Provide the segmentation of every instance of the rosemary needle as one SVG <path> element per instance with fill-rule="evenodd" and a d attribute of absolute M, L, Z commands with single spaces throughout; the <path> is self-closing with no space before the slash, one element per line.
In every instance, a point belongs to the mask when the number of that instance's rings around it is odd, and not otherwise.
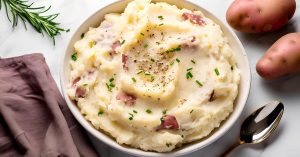
<path fill-rule="evenodd" d="M 43 36 L 45 32 L 49 36 L 53 39 L 53 43 L 55 46 L 55 41 L 54 37 L 58 35 L 62 32 L 69 32 L 69 29 L 65 30 L 65 29 L 58 27 L 59 23 L 53 21 L 59 14 L 42 15 L 40 15 L 48 11 L 51 7 L 51 6 L 47 8 L 43 6 L 41 7 L 33 7 L 33 3 L 28 4 L 28 0 L 0 0 L 0 10 L 2 9 L 2 5 L 5 5 L 4 6 L 8 20 L 12 23 L 13 28 L 17 26 L 19 18 L 20 20 L 21 18 L 26 30 L 26 22 L 28 22 L 37 32 L 42 34 Z"/>

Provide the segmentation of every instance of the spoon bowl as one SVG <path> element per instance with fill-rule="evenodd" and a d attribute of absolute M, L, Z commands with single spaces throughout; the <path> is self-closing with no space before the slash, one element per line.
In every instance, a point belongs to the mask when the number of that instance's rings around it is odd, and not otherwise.
<path fill-rule="evenodd" d="M 284 110 L 284 104 L 278 101 L 273 101 L 258 109 L 245 119 L 243 123 L 242 124 L 240 132 L 240 139 L 235 143 L 220 156 L 224 157 L 228 156 L 231 151 L 237 147 L 243 144 L 256 144 L 262 142 L 268 138 L 274 131 L 277 127 L 282 117 Z"/>
<path fill-rule="evenodd" d="M 240 141 L 244 142 L 245 143 L 250 143 L 255 144 L 259 143 L 263 141 L 271 135 L 274 130 L 275 130 L 279 123 L 283 114 L 284 108 L 283 104 L 281 102 L 277 101 L 273 101 L 260 108 L 253 113 L 247 118 L 246 118 L 241 127 L 240 136 Z"/>

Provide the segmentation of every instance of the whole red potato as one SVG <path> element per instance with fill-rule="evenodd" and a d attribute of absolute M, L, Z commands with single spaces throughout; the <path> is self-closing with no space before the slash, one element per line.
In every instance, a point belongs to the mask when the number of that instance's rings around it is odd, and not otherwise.
<path fill-rule="evenodd" d="M 264 55 L 258 62 L 256 66 L 256 69 L 259 75 L 266 79 L 274 79 L 284 75 L 296 73 L 300 72 L 300 32 L 296 33 L 290 33 L 282 37 L 275 42 L 267 51 Z"/>
<path fill-rule="evenodd" d="M 282 27 L 291 19 L 295 12 L 296 4 L 295 0 L 235 0 L 230 6 L 227 11 L 226 15 L 226 19 L 229 24 L 235 29 L 242 32 L 249 33 L 255 33 L 268 32 L 277 30 Z"/>

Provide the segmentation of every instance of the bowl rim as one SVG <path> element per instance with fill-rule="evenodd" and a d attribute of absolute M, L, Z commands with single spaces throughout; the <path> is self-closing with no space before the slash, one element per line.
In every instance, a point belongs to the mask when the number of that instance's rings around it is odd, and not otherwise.
<path fill-rule="evenodd" d="M 241 104 L 237 105 L 235 102 L 234 111 L 225 119 L 226 123 L 214 129 L 216 129 L 213 134 L 209 135 L 209 137 L 203 140 L 199 140 L 199 141 L 177 151 L 173 151 L 164 153 L 145 151 L 135 148 L 124 146 L 117 143 L 115 139 L 96 129 L 85 119 L 79 111 L 77 107 L 71 102 L 66 92 L 67 88 L 67 84 L 65 84 L 65 68 L 65 62 L 67 55 L 68 50 L 71 45 L 71 40 L 74 39 L 79 32 L 80 28 L 82 27 L 95 16 L 104 9 L 110 7 L 119 3 L 127 3 L 132 0 L 112 0 L 108 3 L 106 3 L 94 12 L 83 21 L 76 29 L 69 40 L 60 62 L 60 85 L 63 96 L 65 99 L 68 107 L 77 121 L 81 124 L 86 131 L 98 140 L 103 142 L 113 148 L 132 155 L 137 156 L 144 155 L 142 156 L 157 157 L 178 156 L 187 154 L 203 148 L 211 144 L 217 140 L 225 134 L 233 125 L 237 121 L 241 114 L 247 101 L 249 94 L 251 86 L 251 70 L 248 57 L 243 46 L 241 42 L 233 30 L 229 26 L 228 24 L 224 22 L 218 17 L 195 2 L 191 2 L 191 0 L 182 0 L 182 3 L 193 6 L 197 8 L 207 17 L 208 17 L 221 26 L 222 31 L 225 32 L 224 29 L 232 36 L 237 45 L 240 49 L 244 59 L 247 71 L 245 74 L 246 83 L 244 89 L 246 93 L 243 95 Z M 152 0 L 162 2 L 166 1 L 171 1 L 169 0 Z M 240 80 L 239 89 L 241 85 L 241 81 Z M 240 94 L 239 92 L 236 101 Z M 180 8 L 182 7 L 175 5 Z M 102 21 L 98 22 L 101 23 Z"/>

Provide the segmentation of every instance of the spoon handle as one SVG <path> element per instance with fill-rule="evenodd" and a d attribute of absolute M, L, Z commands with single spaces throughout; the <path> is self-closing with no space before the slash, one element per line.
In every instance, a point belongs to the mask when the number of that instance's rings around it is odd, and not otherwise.
<path fill-rule="evenodd" d="M 241 145 L 245 143 L 239 140 L 233 144 L 221 155 L 219 156 L 222 157 L 228 157 L 228 156 L 232 150 Z"/>

